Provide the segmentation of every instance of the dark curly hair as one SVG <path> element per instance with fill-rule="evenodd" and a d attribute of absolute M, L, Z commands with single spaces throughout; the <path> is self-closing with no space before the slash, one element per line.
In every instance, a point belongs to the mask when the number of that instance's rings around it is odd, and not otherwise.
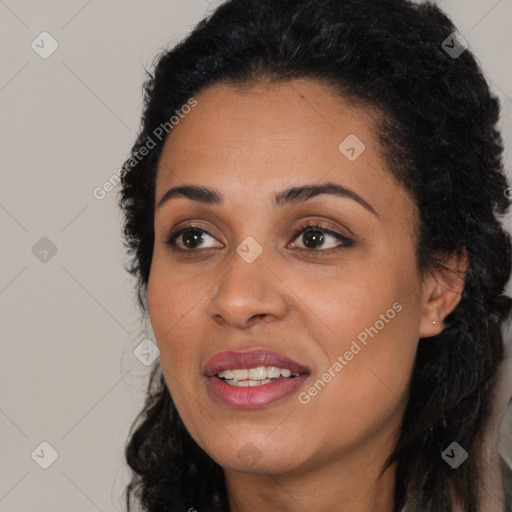
<path fill-rule="evenodd" d="M 456 502 L 466 512 L 477 512 L 483 455 L 482 439 L 489 422 L 497 368 L 502 360 L 504 348 L 502 328 L 511 318 L 512 300 L 503 294 L 511 272 L 511 242 L 501 223 L 510 203 L 502 156 L 502 141 L 497 128 L 499 105 L 469 49 L 456 57 L 447 53 L 441 44 L 456 30 L 449 18 L 434 4 L 416 4 L 406 0 L 229 0 L 220 6 L 175 47 L 162 53 L 145 85 L 145 102 L 141 130 L 121 173 L 120 205 L 125 217 L 123 233 L 130 260 L 127 270 L 138 279 L 138 297 L 143 315 L 147 312 L 147 285 L 152 260 L 156 169 L 165 140 L 161 127 L 195 95 L 213 84 L 225 83 L 241 87 L 263 80 L 276 82 L 308 77 L 336 88 L 340 96 L 379 113 L 378 135 L 387 167 L 415 201 L 420 216 L 417 246 L 418 270 L 423 274 L 446 265 L 448 255 L 467 253 L 468 263 L 461 300 L 445 321 L 445 329 L 427 342 L 420 338 L 399 440 L 387 465 L 396 463 L 395 512 L 406 506 L 412 511 L 452 512 Z M 201 511 L 229 511 L 223 471 L 193 440 L 181 421 L 157 362 L 150 378 L 145 406 L 132 425 L 125 454 L 134 476 L 125 493 L 128 510 L 136 498 L 146 511 L 189 511 L 191 502 Z M 440 454 L 454 439 L 472 455 L 456 470 L 452 470 Z M 149 139 L 154 147 L 147 151 Z"/>

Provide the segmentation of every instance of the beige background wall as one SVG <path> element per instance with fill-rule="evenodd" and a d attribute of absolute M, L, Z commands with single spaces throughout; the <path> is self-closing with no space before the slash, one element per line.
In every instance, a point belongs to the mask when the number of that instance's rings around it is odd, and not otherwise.
<path fill-rule="evenodd" d="M 144 71 L 162 46 L 183 36 L 217 2 L 202 0 L 67 0 L 0 0 L 0 146 L 0 226 L 1 232 L 0 303 L 0 511 L 123 511 L 121 494 L 128 479 L 122 452 L 130 424 L 140 408 L 149 369 L 132 352 L 150 334 L 140 324 L 132 283 L 122 268 L 124 254 L 120 234 L 121 219 L 117 209 L 117 187 L 105 193 L 93 192 L 114 176 L 133 143 L 138 128 Z M 512 31 L 512 0 L 444 0 L 437 3 L 451 15 L 478 58 L 503 103 L 507 163 L 510 170 L 512 141 Z M 143 361 L 149 357 L 143 345 L 139 350 Z M 49 57 L 44 57 L 56 43 L 59 47 Z M 47 469 L 41 468 L 54 460 L 53 449 L 59 455 Z"/>

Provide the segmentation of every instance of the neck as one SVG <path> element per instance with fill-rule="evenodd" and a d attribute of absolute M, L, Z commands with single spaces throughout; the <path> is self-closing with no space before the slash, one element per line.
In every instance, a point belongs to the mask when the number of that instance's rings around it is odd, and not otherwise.
<path fill-rule="evenodd" d="M 273 510 L 285 512 L 299 511 L 318 512 L 328 510 L 339 512 L 367 512 L 372 509 L 381 512 L 394 512 L 395 465 L 390 466 L 381 476 L 380 472 L 393 447 L 384 451 L 382 443 L 373 446 L 367 446 L 364 454 L 357 450 L 327 464 L 320 464 L 316 467 L 297 469 L 284 474 L 251 474 L 225 470 L 226 482 L 229 500 L 230 512 L 255 512 Z"/>

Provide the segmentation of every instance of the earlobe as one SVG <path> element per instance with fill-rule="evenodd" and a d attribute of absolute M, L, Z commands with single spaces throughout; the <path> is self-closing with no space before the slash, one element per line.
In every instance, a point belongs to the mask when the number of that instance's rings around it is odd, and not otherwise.
<path fill-rule="evenodd" d="M 440 333 L 445 327 L 444 320 L 459 304 L 464 287 L 465 277 L 468 265 L 467 251 L 463 247 L 461 254 L 452 256 L 442 267 L 431 272 L 426 279 L 424 283 L 424 292 L 422 312 L 420 321 L 419 334 L 421 338 L 426 338 L 434 336 Z"/>

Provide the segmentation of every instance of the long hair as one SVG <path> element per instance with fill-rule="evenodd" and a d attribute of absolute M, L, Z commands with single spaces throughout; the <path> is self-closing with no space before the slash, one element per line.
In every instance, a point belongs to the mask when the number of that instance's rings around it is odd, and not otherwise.
<path fill-rule="evenodd" d="M 497 128 L 499 106 L 469 48 L 454 56 L 443 44 L 447 39 L 454 48 L 456 27 L 437 6 L 400 0 L 230 0 L 221 5 L 174 48 L 162 51 L 144 87 L 145 99 L 141 130 L 122 171 L 120 205 L 124 214 L 123 234 L 130 261 L 127 270 L 137 277 L 139 301 L 143 315 L 147 313 L 146 295 L 154 241 L 153 225 L 156 169 L 167 133 L 172 129 L 170 119 L 201 90 L 222 82 L 242 87 L 263 80 L 278 82 L 308 77 L 332 86 L 342 97 L 379 113 L 378 137 L 388 170 L 414 199 L 420 215 L 417 249 L 418 269 L 423 275 L 446 264 L 446 257 L 467 250 L 468 264 L 461 301 L 445 321 L 446 328 L 434 338 L 420 339 L 399 439 L 388 462 L 396 467 L 395 512 L 406 506 L 413 512 L 453 512 L 455 502 L 466 512 L 477 512 L 482 462 L 482 441 L 489 419 L 497 369 L 503 357 L 502 326 L 510 319 L 512 300 L 503 294 L 511 272 L 511 242 L 501 223 L 510 203 L 502 159 L 502 141 Z M 134 422 L 126 448 L 126 459 L 134 474 L 126 493 L 128 510 L 136 499 L 146 511 L 229 511 L 223 471 L 192 439 L 181 421 L 157 363 L 150 379 L 145 406 Z M 456 471 L 441 458 L 441 452 L 455 440 L 471 455 Z"/>

